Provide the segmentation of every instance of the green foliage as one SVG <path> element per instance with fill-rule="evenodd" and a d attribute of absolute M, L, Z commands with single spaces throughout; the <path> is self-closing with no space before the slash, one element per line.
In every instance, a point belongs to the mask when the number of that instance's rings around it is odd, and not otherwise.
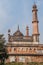
<path fill-rule="evenodd" d="M 13 63 L 8 63 L 4 65 L 23 65 L 23 63 L 21 62 L 17 63 L 19 62 L 11 62 Z"/>
<path fill-rule="evenodd" d="M 4 65 L 43 65 L 43 62 L 37 63 L 39 62 L 30 62 L 26 63 L 18 62 L 11 62 L 13 63 L 8 63 Z"/>
<path fill-rule="evenodd" d="M 1 65 L 4 65 L 5 58 L 6 60 L 8 58 L 7 51 L 4 44 L 5 42 L 5 37 L 4 39 L 3 35 L 4 34 L 0 35 L 0 55 Z"/>
<path fill-rule="evenodd" d="M 0 37 L 0 49 L 1 51 L 4 46 L 5 40 L 5 38 L 3 36 L 3 34 L 1 34 Z"/>

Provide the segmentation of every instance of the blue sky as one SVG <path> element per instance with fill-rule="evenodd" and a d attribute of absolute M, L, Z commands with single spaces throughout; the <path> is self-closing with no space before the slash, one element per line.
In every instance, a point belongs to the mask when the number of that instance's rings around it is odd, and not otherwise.
<path fill-rule="evenodd" d="M 34 3 L 34 0 L 0 0 L 0 33 L 5 35 L 5 37 L 6 37 L 8 33 L 8 29 L 11 29 L 11 33 L 13 33 L 17 30 L 18 24 L 20 28 L 20 30 L 24 35 L 26 31 L 25 31 L 27 24 L 29 27 L 29 32 L 31 36 L 32 34 L 32 7 Z M 36 2 L 38 9 L 38 14 L 39 26 L 40 38 L 40 42 L 43 42 L 43 0 L 36 0 Z"/>

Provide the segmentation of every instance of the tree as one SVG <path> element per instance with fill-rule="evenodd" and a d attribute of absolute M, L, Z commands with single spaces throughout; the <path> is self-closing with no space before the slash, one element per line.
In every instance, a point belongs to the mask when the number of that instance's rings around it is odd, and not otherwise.
<path fill-rule="evenodd" d="M 6 60 L 8 58 L 7 51 L 5 47 L 5 37 L 4 39 L 3 35 L 4 34 L 0 35 L 0 57 L 1 65 L 4 65 L 5 58 Z"/>
<path fill-rule="evenodd" d="M 0 50 L 4 47 L 5 39 L 3 36 L 3 34 L 1 34 L 0 37 Z"/>

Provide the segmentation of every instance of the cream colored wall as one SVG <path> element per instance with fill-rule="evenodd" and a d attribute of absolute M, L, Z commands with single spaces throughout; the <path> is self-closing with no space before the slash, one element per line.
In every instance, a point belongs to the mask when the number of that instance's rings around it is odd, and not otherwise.
<path fill-rule="evenodd" d="M 12 44 L 39 44 L 39 42 L 12 42 Z"/>

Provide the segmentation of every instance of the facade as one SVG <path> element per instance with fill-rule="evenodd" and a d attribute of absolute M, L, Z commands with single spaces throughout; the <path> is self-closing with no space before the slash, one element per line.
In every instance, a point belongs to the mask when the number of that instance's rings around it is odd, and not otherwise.
<path fill-rule="evenodd" d="M 43 44 L 40 44 L 39 37 L 40 33 L 39 35 L 39 27 L 38 29 L 39 25 L 38 27 L 39 20 L 38 22 L 37 12 L 38 10 L 36 4 L 34 4 L 32 10 L 32 15 L 33 13 L 32 20 L 32 26 L 33 30 L 32 28 L 33 32 L 32 30 L 32 36 L 29 35 L 29 29 L 27 25 L 26 28 L 26 35 L 22 35 L 24 34 L 20 31 L 19 26 L 18 27 L 17 31 L 12 35 L 9 33 L 11 32 L 9 28 L 8 33 L 8 42 L 6 46 L 7 52 L 8 50 L 9 58 L 8 57 L 7 62 L 43 62 Z"/>

